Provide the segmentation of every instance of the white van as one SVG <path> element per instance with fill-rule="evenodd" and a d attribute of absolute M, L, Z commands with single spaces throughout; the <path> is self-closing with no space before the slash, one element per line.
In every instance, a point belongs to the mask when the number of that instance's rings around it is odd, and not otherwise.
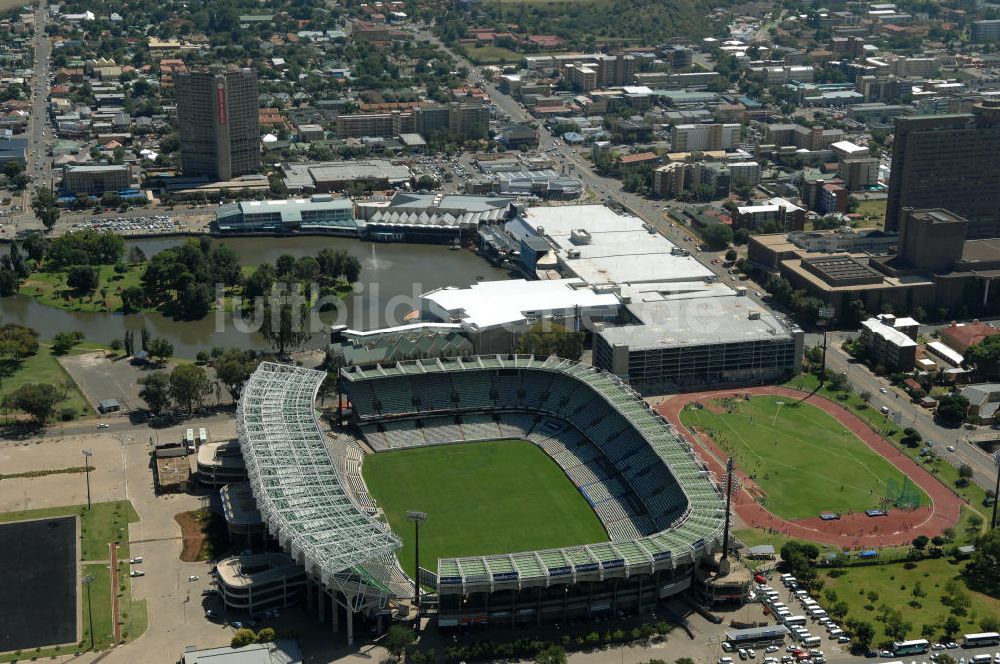
<path fill-rule="evenodd" d="M 795 616 L 791 616 L 784 618 L 783 623 L 787 626 L 791 627 L 798 626 L 804 626 L 807 621 L 806 617 L 802 615 L 797 615 Z"/>
<path fill-rule="evenodd" d="M 969 659 L 970 664 L 991 664 L 992 658 L 990 654 L 981 654 L 973 657 Z"/>
<path fill-rule="evenodd" d="M 817 607 L 813 607 L 808 610 L 809 615 L 814 618 L 818 618 L 823 617 L 827 615 L 825 611 L 821 608 Z"/>
<path fill-rule="evenodd" d="M 835 639 L 840 637 L 844 635 L 844 631 L 839 628 L 829 629 L 829 634 L 830 638 L 834 638 Z"/>
<path fill-rule="evenodd" d="M 819 645 L 823 642 L 820 637 L 813 636 L 803 640 L 802 645 L 808 648 L 814 647 Z"/>

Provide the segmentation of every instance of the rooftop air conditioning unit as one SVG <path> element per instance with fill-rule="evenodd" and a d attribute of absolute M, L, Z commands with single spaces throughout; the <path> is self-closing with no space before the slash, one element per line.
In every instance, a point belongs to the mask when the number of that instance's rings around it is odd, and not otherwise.
<path fill-rule="evenodd" d="M 751 320 L 760 320 L 761 315 L 760 311 L 756 310 L 753 310 L 748 313 L 748 319 Z"/>

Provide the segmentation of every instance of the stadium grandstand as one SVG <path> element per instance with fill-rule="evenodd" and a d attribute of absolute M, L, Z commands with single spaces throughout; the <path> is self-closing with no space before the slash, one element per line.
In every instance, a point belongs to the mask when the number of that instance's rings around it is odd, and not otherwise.
<path fill-rule="evenodd" d="M 435 580 L 439 603 L 439 626 L 497 620 L 514 622 L 517 615 L 529 620 L 564 619 L 605 610 L 636 610 L 690 587 L 698 560 L 721 547 L 725 503 L 704 466 L 685 442 L 626 384 L 613 375 L 559 357 L 540 360 L 526 356 L 485 356 L 463 359 L 421 360 L 372 369 L 350 368 L 342 370 L 343 386 L 351 404 L 353 418 L 374 450 L 510 437 L 532 440 L 551 456 L 591 503 L 612 541 L 558 549 L 438 560 Z"/>
<path fill-rule="evenodd" d="M 511 625 L 650 610 L 661 600 L 690 590 L 704 598 L 719 598 L 718 592 L 697 592 L 708 580 L 695 569 L 709 565 L 722 546 L 725 502 L 715 480 L 688 444 L 629 386 L 614 375 L 565 359 L 507 355 L 419 360 L 366 369 L 342 368 L 340 386 L 350 403 L 350 423 L 373 451 L 510 438 L 532 441 L 556 461 L 594 510 L 611 540 L 572 547 L 437 560 L 435 572 L 421 570 L 421 582 L 438 607 L 438 626 L 491 623 Z M 413 597 L 394 554 L 401 541 L 381 519 L 381 514 L 361 475 L 365 452 L 356 437 L 339 431 L 327 437 L 314 417 L 313 400 L 325 373 L 263 362 L 245 386 L 238 410 L 239 431 L 250 483 L 264 523 L 288 554 L 307 569 L 307 602 L 327 603 L 371 616 L 383 611 L 390 601 Z"/>
<path fill-rule="evenodd" d="M 402 545 L 398 537 L 369 511 L 358 505 L 347 484 L 344 472 L 346 460 L 343 441 L 327 439 L 317 420 L 313 405 L 326 373 L 273 363 L 262 363 L 245 385 L 237 409 L 237 426 L 249 481 L 259 512 L 269 532 L 296 563 L 305 568 L 307 578 L 305 589 L 307 604 L 314 607 L 322 621 L 329 606 L 332 629 L 338 632 L 341 622 L 346 624 L 348 643 L 353 643 L 353 614 L 372 615 L 386 611 L 390 598 L 406 598 L 413 593 L 393 554 Z"/>

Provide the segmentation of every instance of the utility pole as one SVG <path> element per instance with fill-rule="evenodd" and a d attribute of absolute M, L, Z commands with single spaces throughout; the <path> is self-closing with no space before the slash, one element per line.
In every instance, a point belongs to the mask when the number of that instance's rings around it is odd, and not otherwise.
<path fill-rule="evenodd" d="M 405 513 L 406 518 L 413 521 L 415 526 L 415 546 L 414 550 L 415 556 L 414 596 L 416 615 L 416 630 L 419 631 L 420 627 L 421 608 L 419 574 L 420 567 L 419 562 L 419 529 L 421 522 L 425 521 L 428 517 L 426 512 L 410 510 Z"/>
<path fill-rule="evenodd" d="M 817 310 L 817 314 L 820 320 L 818 321 L 823 327 L 823 343 L 822 366 L 819 382 L 822 387 L 825 381 L 827 346 L 828 348 L 827 336 L 829 321 L 835 316 L 835 310 L 833 306 L 829 305 L 823 305 Z"/>
<path fill-rule="evenodd" d="M 733 477 L 734 463 L 733 458 L 729 457 L 727 461 L 726 502 L 726 513 L 724 525 L 724 530 L 722 560 L 726 560 L 729 552 L 729 537 L 731 521 L 731 504 Z"/>
<path fill-rule="evenodd" d="M 91 585 L 95 579 L 93 575 L 87 574 L 82 577 L 82 581 L 87 591 L 88 608 L 89 626 L 91 646 L 91 651 L 95 650 L 95 637 L 93 623 L 93 618 L 91 598 Z"/>
<path fill-rule="evenodd" d="M 93 455 L 92 451 L 88 450 L 81 450 L 84 457 L 87 492 L 87 509 L 91 510 L 91 494 L 89 478 L 90 460 Z"/>

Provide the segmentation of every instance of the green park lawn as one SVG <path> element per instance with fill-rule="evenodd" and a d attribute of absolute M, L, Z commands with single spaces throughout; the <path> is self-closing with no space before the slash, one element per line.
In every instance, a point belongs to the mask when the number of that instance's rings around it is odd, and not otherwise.
<path fill-rule="evenodd" d="M 104 311 L 118 311 L 122 308 L 121 291 L 132 286 L 139 286 L 144 267 L 142 264 L 130 265 L 128 271 L 120 275 L 116 273 L 112 265 L 95 266 L 100 274 L 100 285 L 93 293 L 80 295 L 66 285 L 67 271 L 48 271 L 32 272 L 20 287 L 20 294 L 32 298 L 45 305 L 73 311 L 97 312 Z M 102 290 L 106 290 L 106 296 L 102 294 Z"/>
<path fill-rule="evenodd" d="M 74 382 L 52 354 L 50 344 L 40 343 L 38 353 L 24 359 L 19 363 L 9 358 L 0 359 L 0 399 L 27 383 L 48 383 L 59 387 L 69 385 L 67 398 L 56 406 L 56 416 L 62 409 L 73 408 L 77 417 L 92 415 L 93 411 Z"/>
<path fill-rule="evenodd" d="M 522 61 L 525 55 L 506 48 L 492 45 L 485 45 L 483 46 L 466 46 L 465 49 L 466 56 L 475 64 L 500 64 L 517 63 Z"/>
<path fill-rule="evenodd" d="M 814 517 L 823 512 L 857 512 L 882 506 L 881 499 L 898 495 L 905 481 L 922 505 L 928 503 L 928 497 L 898 470 L 832 417 L 813 405 L 797 403 L 788 397 L 756 396 L 750 401 L 734 400 L 712 403 L 713 409 L 686 408 L 680 417 L 686 426 L 699 428 L 711 436 L 722 449 L 733 455 L 738 465 L 752 477 L 765 494 L 763 503 L 769 511 L 782 518 L 791 519 Z"/>
<path fill-rule="evenodd" d="M 96 650 L 108 649 L 112 644 L 112 590 L 119 595 L 119 615 L 122 622 L 122 639 L 132 641 L 145 631 L 148 621 L 146 601 L 132 599 L 129 572 L 129 550 L 127 525 L 140 519 L 129 501 L 113 501 L 93 504 L 89 511 L 85 505 L 79 505 L 0 513 L 0 523 L 73 515 L 80 517 L 81 540 L 79 546 L 82 575 L 91 575 L 95 578 L 90 587 L 90 602 L 92 606 Z M 13 653 L 0 655 L 0 662 L 47 658 L 77 650 L 76 646 L 68 648 L 47 648 L 20 655 Z M 89 648 L 90 636 L 87 594 L 81 583 L 81 590 L 78 596 L 83 612 L 83 635 L 81 642 L 83 648 Z M 112 588 L 110 571 L 107 562 L 110 555 L 108 543 L 119 541 L 118 557 L 121 562 L 116 573 L 117 588 Z"/>
<path fill-rule="evenodd" d="M 869 622 L 875 627 L 876 637 L 873 643 L 877 644 L 887 640 L 878 616 L 880 607 L 886 605 L 901 611 L 904 621 L 912 624 L 907 639 L 927 638 L 921 633 L 924 625 L 940 626 L 949 615 L 950 608 L 941 601 L 948 593 L 946 588 L 950 580 L 969 598 L 967 615 L 957 618 L 961 623 L 959 634 L 980 632 L 979 620 L 1000 616 L 1000 600 L 969 590 L 959 576 L 964 564 L 945 558 L 937 558 L 911 563 L 912 569 L 907 569 L 904 563 L 850 567 L 838 569 L 832 577 L 831 570 L 820 571 L 820 578 L 825 581 L 824 592 L 828 589 L 837 593 L 837 600 L 846 602 L 849 607 L 848 617 Z M 918 581 L 925 596 L 914 599 L 913 588 Z M 879 596 L 874 602 L 867 596 L 872 591 Z M 932 640 L 941 637 L 941 629 L 936 629 Z"/>
<path fill-rule="evenodd" d="M 865 228 L 884 228 L 887 199 L 878 199 L 876 200 L 861 200 L 856 211 L 857 214 L 861 215 L 859 226 Z"/>
<path fill-rule="evenodd" d="M 577 545 L 608 540 L 608 536 L 593 510 L 558 465 L 535 445 L 524 441 L 507 440 L 428 447 L 380 453 L 367 457 L 363 466 L 363 475 L 370 492 L 385 512 L 392 530 L 403 537 L 404 546 L 398 553 L 403 568 L 412 575 L 414 571 L 414 525 L 404 517 L 407 510 L 424 510 L 429 517 L 421 526 L 421 566 L 436 572 L 438 558 L 483 555 Z"/>

